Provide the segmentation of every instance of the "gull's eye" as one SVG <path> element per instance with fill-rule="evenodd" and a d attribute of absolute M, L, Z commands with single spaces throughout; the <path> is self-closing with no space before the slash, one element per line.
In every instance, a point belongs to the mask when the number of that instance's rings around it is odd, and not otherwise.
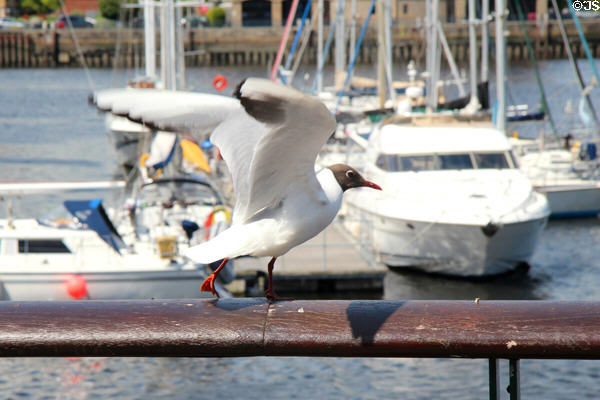
<path fill-rule="evenodd" d="M 347 170 L 345 174 L 347 178 L 351 179 L 355 177 L 356 173 L 354 171 L 350 170 Z"/>

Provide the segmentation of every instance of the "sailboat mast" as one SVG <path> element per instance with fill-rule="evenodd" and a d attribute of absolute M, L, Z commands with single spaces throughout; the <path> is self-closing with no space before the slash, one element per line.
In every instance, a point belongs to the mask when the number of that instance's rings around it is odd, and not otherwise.
<path fill-rule="evenodd" d="M 475 0 L 468 0 L 468 12 L 469 34 L 469 47 L 470 69 L 470 88 L 471 92 L 469 105 L 467 107 L 472 111 L 481 109 L 477 95 L 477 50 L 476 19 Z"/>
<path fill-rule="evenodd" d="M 161 71 L 161 80 L 165 88 L 169 89 L 168 85 L 170 81 L 168 78 L 169 71 L 168 70 L 168 39 L 166 34 L 168 21 L 167 14 L 167 6 L 166 4 L 168 0 L 162 0 L 160 6 L 160 55 L 161 63 L 160 61 Z"/>
<path fill-rule="evenodd" d="M 384 31 L 385 27 L 385 7 L 384 0 L 377 0 L 378 34 L 378 47 L 377 45 L 378 53 L 378 87 L 379 109 L 384 109 L 386 94 L 385 85 L 386 77 L 385 62 L 386 58 L 385 41 L 385 35 Z"/>
<path fill-rule="evenodd" d="M 435 47 L 436 37 L 435 32 L 434 7 L 432 3 L 433 0 L 426 0 L 426 16 L 425 20 L 426 40 L 426 70 L 428 75 L 426 83 L 426 103 L 428 111 L 434 111 L 437 107 L 437 100 L 434 95 L 434 88 L 436 87 L 437 79 L 434 75 L 435 53 L 436 55 Z"/>
<path fill-rule="evenodd" d="M 342 75 L 346 68 L 345 41 L 345 0 L 337 0 L 336 24 L 335 39 L 335 81 L 336 85 L 341 79 L 338 77 Z"/>
<path fill-rule="evenodd" d="M 496 54 L 496 91 L 497 103 L 496 126 L 499 130 L 506 131 L 506 109 L 505 86 L 506 51 L 504 31 L 505 8 L 505 4 L 504 0 L 495 0 L 495 10 L 496 22 L 495 26 Z"/>
<path fill-rule="evenodd" d="M 183 27 L 181 23 L 183 11 L 181 6 L 175 8 L 174 13 L 175 13 L 174 28 L 176 41 L 175 42 L 175 61 L 174 63 L 176 88 L 179 90 L 184 90 L 186 85 L 185 80 L 185 54 L 183 32 Z"/>
<path fill-rule="evenodd" d="M 357 7 L 357 0 L 351 0 L 351 17 L 350 28 L 349 51 L 349 55 L 350 59 L 354 58 L 354 54 L 356 42 L 356 29 L 357 23 L 356 19 Z"/>
<path fill-rule="evenodd" d="M 392 64 L 393 60 L 392 53 L 392 36 L 391 32 L 392 22 L 392 11 L 391 0 L 385 0 L 385 30 L 386 54 L 386 60 L 385 64 L 389 97 L 392 101 L 396 101 L 396 94 L 393 85 L 393 71 Z"/>
<path fill-rule="evenodd" d="M 174 0 L 165 0 L 166 8 L 167 12 L 166 16 L 167 24 L 165 32 L 168 41 L 167 44 L 167 59 L 169 72 L 168 77 L 167 88 L 173 90 L 177 89 L 176 70 L 175 71 L 176 57 L 176 44 L 175 23 Z"/>
<path fill-rule="evenodd" d="M 482 8 L 481 41 L 481 82 L 486 82 L 489 78 L 489 69 L 488 65 L 489 55 L 489 42 L 488 38 L 489 34 L 488 20 L 489 12 L 489 0 L 482 0 Z"/>
<path fill-rule="evenodd" d="M 144 39 L 145 47 L 144 45 L 145 57 L 145 73 L 148 78 L 154 79 L 156 76 L 156 62 L 155 58 L 156 50 L 155 19 L 153 0 L 144 0 Z"/>
<path fill-rule="evenodd" d="M 439 100 L 439 89 L 438 82 L 440 81 L 441 59 L 441 49 L 436 27 L 439 23 L 439 0 L 433 0 L 432 16 L 432 36 L 433 40 L 432 45 L 432 55 L 433 59 L 432 68 L 432 103 L 434 107 L 434 110 L 437 109 Z"/>
<path fill-rule="evenodd" d="M 324 23 L 323 19 L 324 9 L 324 0 L 318 0 L 317 20 L 318 26 L 317 49 L 317 65 L 320 67 L 323 63 L 323 31 Z M 316 75 L 317 83 L 317 93 L 321 93 L 323 85 L 322 80 L 322 75 L 321 71 L 317 71 L 317 77 Z"/>

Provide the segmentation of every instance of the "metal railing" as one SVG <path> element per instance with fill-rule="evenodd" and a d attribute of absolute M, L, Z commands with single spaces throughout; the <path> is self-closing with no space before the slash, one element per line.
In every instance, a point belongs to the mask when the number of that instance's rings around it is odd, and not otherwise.
<path fill-rule="evenodd" d="M 300 301 L 270 302 L 262 298 L 207 300 L 89 301 L 57 302 L 0 302 L 0 357 L 91 356 L 215 357 L 262 356 L 367 357 L 486 358 L 490 360 L 490 399 L 499 397 L 498 359 L 509 359 L 510 399 L 519 399 L 519 359 L 600 359 L 600 302 L 530 301 Z"/>

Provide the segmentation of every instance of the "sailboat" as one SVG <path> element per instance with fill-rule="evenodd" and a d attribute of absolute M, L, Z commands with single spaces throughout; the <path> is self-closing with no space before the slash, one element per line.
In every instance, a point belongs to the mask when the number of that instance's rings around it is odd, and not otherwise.
<path fill-rule="evenodd" d="M 144 16 L 144 55 L 145 63 L 144 74 L 135 78 L 127 83 L 127 88 L 152 90 L 169 89 L 181 89 L 185 87 L 185 79 L 181 27 L 176 21 L 176 12 L 173 0 L 162 0 L 159 5 L 150 0 L 140 0 L 139 4 L 134 6 L 143 8 Z M 115 149 L 117 161 L 126 176 L 135 169 L 142 150 L 139 148 L 140 138 L 151 135 L 151 130 L 124 117 L 108 113 L 106 117 L 106 127 L 109 139 Z M 157 72 L 156 57 L 156 6 L 160 11 L 160 80 Z"/>
<path fill-rule="evenodd" d="M 223 229 L 227 221 L 227 215 L 218 208 L 222 200 L 209 183 L 191 180 L 159 180 L 143 186 L 134 202 L 126 202 L 122 207 L 106 208 L 101 199 L 64 201 L 64 207 L 69 213 L 59 218 L 16 218 L 9 213 L 7 218 L 0 220 L 0 300 L 132 299 L 167 298 L 189 298 L 204 297 L 199 287 L 210 271 L 210 266 L 197 265 L 179 255 L 179 251 Z M 104 189 L 124 190 L 125 181 L 103 182 L 16 182 L 0 183 L 0 193 L 4 202 L 23 196 L 30 196 L 41 193 L 84 191 Z M 225 280 L 218 283 L 218 290 L 223 297 L 229 295 L 222 285 L 233 279 L 232 271 L 228 271 Z"/>
<path fill-rule="evenodd" d="M 538 138 L 533 140 L 515 138 L 511 140 L 515 146 L 521 167 L 531 179 L 536 190 L 547 196 L 551 210 L 551 217 L 561 218 L 593 216 L 600 214 L 600 165 L 597 152 L 598 138 L 591 132 L 600 126 L 590 96 L 593 85 L 586 85 L 572 52 L 569 41 L 556 0 L 552 0 L 561 34 L 569 61 L 576 76 L 581 93 L 578 102 L 578 112 L 586 128 L 581 135 L 569 133 L 563 138 L 547 138 L 544 129 L 541 130 Z M 538 73 L 534 55 L 529 48 L 542 98 L 542 108 L 547 109 L 542 82 Z M 548 113 L 549 121 L 556 137 L 556 129 L 550 113 Z M 517 2 L 517 12 L 522 17 L 522 12 Z M 582 42 L 586 44 L 585 37 L 581 36 Z M 595 70 L 593 58 L 590 61 Z M 577 19 L 575 13 L 572 18 Z"/>

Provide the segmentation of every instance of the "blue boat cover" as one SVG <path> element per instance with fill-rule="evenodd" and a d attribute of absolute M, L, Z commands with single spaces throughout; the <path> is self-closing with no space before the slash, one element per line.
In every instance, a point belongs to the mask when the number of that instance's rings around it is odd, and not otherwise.
<path fill-rule="evenodd" d="M 96 232 L 100 237 L 103 240 L 113 248 L 116 252 L 120 254 L 120 250 L 126 246 L 123 240 L 110 220 L 103 207 L 101 198 L 91 200 L 68 200 L 64 202 L 65 208 L 87 228 Z"/>

